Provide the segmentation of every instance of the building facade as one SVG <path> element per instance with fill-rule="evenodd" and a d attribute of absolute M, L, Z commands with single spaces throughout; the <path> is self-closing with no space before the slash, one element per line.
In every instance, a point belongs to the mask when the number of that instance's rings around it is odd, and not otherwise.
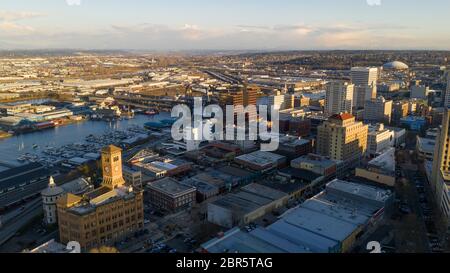
<path fill-rule="evenodd" d="M 376 85 L 377 83 L 379 72 L 378 73 L 378 68 L 372 67 L 353 67 L 350 72 L 351 79 L 352 83 L 356 86 L 364 86 Z"/>
<path fill-rule="evenodd" d="M 388 126 L 391 122 L 392 118 L 392 111 L 393 101 L 384 99 L 383 97 L 379 97 L 376 99 L 372 99 L 365 102 L 364 113 L 364 120 L 368 122 L 377 122 L 384 123 Z"/>
<path fill-rule="evenodd" d="M 317 148 L 317 153 L 321 155 L 326 156 L 334 160 L 343 162 L 343 168 L 348 169 L 359 165 L 361 158 L 365 155 L 367 148 L 368 125 L 365 125 L 361 122 L 357 122 L 352 114 L 343 114 L 339 115 L 335 115 L 318 127 Z"/>
<path fill-rule="evenodd" d="M 331 82 L 327 84 L 325 106 L 325 111 L 326 115 L 331 116 L 335 114 L 346 113 L 352 113 L 353 101 L 353 97 L 354 89 L 355 85 L 344 82 Z"/>
<path fill-rule="evenodd" d="M 171 178 L 165 178 L 160 180 L 150 183 L 146 186 L 151 204 L 156 208 L 166 211 L 173 212 L 188 208 L 195 204 L 196 200 L 196 189 L 195 187 L 180 183 L 176 180 Z"/>
<path fill-rule="evenodd" d="M 449 196 L 450 178 L 450 154 L 449 150 L 450 140 L 450 110 L 448 107 L 444 113 L 443 123 L 439 133 L 436 139 L 431 180 L 431 187 L 434 193 L 436 202 L 442 213 L 448 222 L 450 215 L 450 200 Z"/>
<path fill-rule="evenodd" d="M 376 98 L 377 94 L 377 88 L 375 84 L 371 85 L 363 86 L 355 86 L 353 102 L 353 107 L 357 109 L 361 109 L 365 107 L 366 100 L 367 101 L 369 101 Z"/>

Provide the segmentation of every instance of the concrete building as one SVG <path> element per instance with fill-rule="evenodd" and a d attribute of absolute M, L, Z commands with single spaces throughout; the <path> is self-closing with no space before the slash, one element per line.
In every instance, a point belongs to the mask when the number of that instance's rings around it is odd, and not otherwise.
<path fill-rule="evenodd" d="M 188 208 L 195 204 L 196 200 L 196 188 L 192 186 L 188 186 L 187 184 L 183 184 L 172 178 L 165 178 L 160 180 L 147 184 L 146 189 L 147 189 L 150 201 L 153 206 L 164 211 L 173 212 Z"/>
<path fill-rule="evenodd" d="M 265 172 L 277 168 L 282 167 L 287 164 L 286 157 L 273 153 L 261 151 L 257 151 L 249 154 L 245 154 L 235 158 L 235 162 L 240 165 L 255 171 Z"/>
<path fill-rule="evenodd" d="M 59 231 L 60 237 L 60 242 L 66 244 L 71 241 L 76 241 L 80 243 L 81 247 L 85 251 L 95 247 L 106 245 L 111 245 L 129 235 L 143 228 L 144 217 L 143 204 L 143 192 L 130 186 L 126 186 L 122 174 L 122 162 L 121 149 L 113 146 L 108 146 L 102 150 L 102 159 L 103 181 L 100 187 L 82 195 L 66 194 L 57 201 Z"/>
<path fill-rule="evenodd" d="M 378 68 L 372 67 L 353 67 L 350 72 L 351 82 L 356 86 L 365 86 L 363 87 L 374 85 L 376 86 L 379 74 L 379 72 Z"/>
<path fill-rule="evenodd" d="M 356 176 L 381 184 L 386 185 L 390 187 L 394 187 L 396 182 L 396 176 L 395 172 L 396 168 L 395 155 L 395 148 L 389 148 L 382 154 L 378 156 L 369 162 L 366 168 L 356 168 Z"/>
<path fill-rule="evenodd" d="M 356 109 L 361 109 L 365 107 L 366 100 L 367 101 L 369 101 L 373 99 L 376 99 L 377 95 L 377 89 L 376 85 L 368 85 L 366 86 L 355 86 L 353 101 L 353 107 Z"/>
<path fill-rule="evenodd" d="M 267 106 L 270 107 L 272 106 L 277 108 L 281 110 L 290 109 L 294 107 L 295 98 L 294 95 L 288 94 L 282 94 L 279 91 L 276 95 L 270 96 L 268 98 Z"/>
<path fill-rule="evenodd" d="M 443 123 L 437 138 L 434 153 L 432 172 L 431 187 L 434 193 L 437 206 L 441 209 L 441 212 L 447 222 L 450 223 L 450 200 L 449 196 L 450 178 L 450 153 L 449 149 L 450 141 L 450 108 L 447 108 L 444 114 Z"/>
<path fill-rule="evenodd" d="M 122 170 L 123 172 L 123 177 L 128 186 L 129 185 L 139 189 L 142 189 L 143 185 L 142 184 L 142 173 L 140 170 L 136 170 L 130 167 L 124 165 Z"/>
<path fill-rule="evenodd" d="M 447 71 L 446 76 L 447 81 L 447 85 L 445 93 L 443 97 L 444 97 L 444 108 L 446 108 L 450 107 L 450 71 Z"/>
<path fill-rule="evenodd" d="M 350 84 L 346 82 L 328 82 L 326 92 L 325 107 L 325 111 L 326 115 L 330 116 L 335 114 L 346 113 L 352 113 L 353 102 L 354 84 Z"/>
<path fill-rule="evenodd" d="M 278 149 L 274 153 L 287 157 L 288 160 L 291 160 L 303 155 L 306 155 L 312 152 L 313 148 L 313 141 L 308 139 L 304 139 L 296 137 L 290 136 L 283 136 L 285 137 L 280 137 L 280 141 Z"/>
<path fill-rule="evenodd" d="M 337 167 L 336 162 L 327 158 L 323 156 L 312 154 L 302 156 L 298 158 L 291 161 L 291 167 L 302 170 L 310 171 L 317 174 L 325 177 L 326 178 L 331 178 L 336 175 Z"/>
<path fill-rule="evenodd" d="M 328 157 L 333 160 L 338 161 L 342 161 L 342 169 L 347 170 L 357 166 L 362 158 L 365 154 L 367 149 L 367 143 L 368 125 L 365 125 L 361 122 L 356 122 L 355 117 L 350 114 L 343 114 L 339 115 L 335 115 L 318 127 L 317 146 L 317 154 Z"/>
<path fill-rule="evenodd" d="M 385 128 L 384 124 L 378 124 L 376 125 L 369 126 L 369 130 L 367 144 L 367 152 L 368 156 L 375 157 L 383 152 L 390 147 L 394 147 L 395 143 L 395 135 L 394 131 Z"/>
<path fill-rule="evenodd" d="M 419 132 L 424 129 L 425 125 L 427 124 L 427 120 L 423 117 L 413 116 L 407 116 L 407 117 L 400 119 L 400 124 L 401 126 L 409 129 L 409 130 Z"/>
<path fill-rule="evenodd" d="M 427 99 L 430 92 L 430 91 L 429 87 L 421 85 L 413 85 L 411 88 L 411 98 L 414 99 Z"/>
<path fill-rule="evenodd" d="M 388 126 L 391 122 L 392 116 L 392 111 L 393 101 L 391 101 L 387 100 L 382 97 L 378 97 L 377 99 L 373 99 L 365 102 L 364 113 L 364 120 L 368 122 L 377 122 L 384 123 Z"/>
<path fill-rule="evenodd" d="M 395 124 L 399 124 L 401 119 L 407 117 L 409 112 L 409 102 L 407 101 L 398 101 L 393 104 L 392 121 Z"/>
<path fill-rule="evenodd" d="M 279 218 L 279 220 L 265 228 L 258 228 L 249 232 L 244 232 L 234 228 L 219 238 L 214 239 L 202 245 L 202 251 L 209 253 L 222 253 L 226 252 L 235 253 L 267 252 L 280 253 L 335 253 L 350 252 L 361 237 L 369 232 L 383 219 L 385 211 L 389 209 L 392 202 L 393 196 L 391 191 L 375 187 L 338 180 L 334 180 L 327 185 L 325 190 L 297 207 L 287 212 Z"/>
<path fill-rule="evenodd" d="M 433 161 L 434 157 L 435 150 L 436 140 L 435 138 L 421 137 L 417 136 L 416 151 L 420 159 L 425 160 Z"/>
<path fill-rule="evenodd" d="M 230 193 L 215 201 L 208 204 L 208 221 L 223 227 L 231 228 L 240 225 L 244 225 L 252 222 L 268 213 L 269 213 L 287 204 L 289 197 L 286 193 L 281 192 L 262 185 L 253 183 L 246 186 L 242 187 L 240 191 L 236 193 Z"/>

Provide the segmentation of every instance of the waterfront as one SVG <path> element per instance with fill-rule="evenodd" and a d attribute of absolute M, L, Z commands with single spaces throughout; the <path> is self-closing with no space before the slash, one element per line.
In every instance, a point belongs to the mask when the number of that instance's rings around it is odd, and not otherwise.
<path fill-rule="evenodd" d="M 123 119 L 109 122 L 103 121 L 96 121 L 88 120 L 84 122 L 76 123 L 51 129 L 30 133 L 18 135 L 5 139 L 0 140 L 0 162 L 12 165 L 21 165 L 17 158 L 26 153 L 36 154 L 40 154 L 45 147 L 59 147 L 70 144 L 77 143 L 84 143 L 85 138 L 90 135 L 101 135 L 109 132 L 118 130 L 125 131 L 130 127 L 137 126 L 143 126 L 144 123 L 152 121 L 155 122 L 170 117 L 170 113 L 163 113 L 153 116 L 137 115 L 132 119 Z"/>

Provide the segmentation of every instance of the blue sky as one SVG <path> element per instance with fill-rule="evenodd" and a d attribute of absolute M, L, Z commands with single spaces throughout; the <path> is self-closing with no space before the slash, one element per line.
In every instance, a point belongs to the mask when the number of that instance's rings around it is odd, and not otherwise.
<path fill-rule="evenodd" d="M 191 0 L 81 0 L 81 5 L 70 5 L 66 2 L 77 0 L 0 0 L 0 49 L 68 48 L 101 49 L 189 50 L 194 49 L 265 49 L 269 50 L 304 49 L 450 49 L 450 18 L 447 14 L 450 10 L 450 0 L 381 0 L 381 5 L 368 5 L 370 1 L 375 3 L 380 0 Z"/>

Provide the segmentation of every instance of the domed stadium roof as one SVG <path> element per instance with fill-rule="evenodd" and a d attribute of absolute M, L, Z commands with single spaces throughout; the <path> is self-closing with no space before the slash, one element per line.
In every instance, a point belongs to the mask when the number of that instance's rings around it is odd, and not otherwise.
<path fill-rule="evenodd" d="M 387 70 L 405 70 L 409 69 L 408 65 L 405 64 L 405 63 L 397 61 L 392 61 L 394 62 L 390 62 L 383 65 L 383 68 Z"/>

